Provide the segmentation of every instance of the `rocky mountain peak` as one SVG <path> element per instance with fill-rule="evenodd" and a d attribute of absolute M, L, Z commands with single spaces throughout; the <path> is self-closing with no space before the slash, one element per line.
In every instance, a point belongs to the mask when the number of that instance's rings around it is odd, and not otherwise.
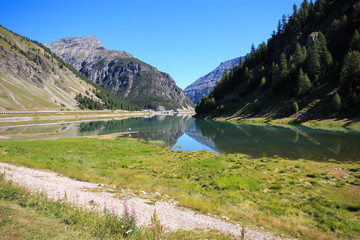
<path fill-rule="evenodd" d="M 200 78 L 185 88 L 184 92 L 187 97 L 194 103 L 196 104 L 200 98 L 204 96 L 208 96 L 212 90 L 215 86 L 217 81 L 221 79 L 223 74 L 226 69 L 228 70 L 232 69 L 233 65 L 238 66 L 239 64 L 240 59 L 239 57 L 221 63 L 219 66 L 212 71 L 206 75 Z"/>
<path fill-rule="evenodd" d="M 156 68 L 137 59 L 127 52 L 114 50 L 109 50 L 104 47 L 96 37 L 90 36 L 85 37 L 71 38 L 61 39 L 53 43 L 45 44 L 48 48 L 91 80 L 96 83 L 107 89 L 112 93 L 131 103 L 135 104 L 143 108 L 163 110 L 168 109 L 193 109 L 193 103 L 186 97 L 181 89 L 177 87 L 175 82 L 170 75 L 159 71 Z"/>
<path fill-rule="evenodd" d="M 82 55 L 85 57 L 90 55 L 95 51 L 99 51 L 106 50 L 95 36 L 84 36 L 86 37 L 82 37 L 64 38 L 52 43 L 44 44 L 48 47 L 52 49 L 56 49 L 55 53 L 61 56 L 68 54 L 72 53 L 70 54 Z"/>
<path fill-rule="evenodd" d="M 132 55 L 124 51 L 113 50 L 109 50 L 103 46 L 99 40 L 94 36 L 86 36 L 84 37 L 78 37 L 66 38 L 58 40 L 54 42 L 45 44 L 49 48 L 56 54 L 62 58 L 68 63 L 74 66 L 78 70 L 80 70 L 83 64 L 93 63 L 105 58 L 109 58 L 114 59 L 118 57 L 133 57 Z"/>

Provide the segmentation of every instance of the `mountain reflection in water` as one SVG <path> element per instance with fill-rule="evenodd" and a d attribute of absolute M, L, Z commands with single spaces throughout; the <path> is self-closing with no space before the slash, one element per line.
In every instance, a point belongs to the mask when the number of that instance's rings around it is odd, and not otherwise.
<path fill-rule="evenodd" d="M 204 150 L 222 153 L 240 153 L 249 155 L 256 158 L 277 156 L 290 159 L 306 159 L 319 161 L 333 159 L 339 161 L 360 161 L 360 132 L 344 129 L 340 131 L 315 129 L 301 126 L 288 126 L 284 127 L 276 126 L 235 125 L 230 123 L 194 119 L 190 116 L 155 116 L 146 118 L 140 117 L 117 120 L 63 123 L 44 125 L 9 127 L 0 127 L 0 136 L 11 136 L 9 140 L 24 139 L 36 139 L 43 138 L 100 135 L 124 132 L 132 132 L 124 136 L 145 139 L 160 140 L 175 150 Z"/>

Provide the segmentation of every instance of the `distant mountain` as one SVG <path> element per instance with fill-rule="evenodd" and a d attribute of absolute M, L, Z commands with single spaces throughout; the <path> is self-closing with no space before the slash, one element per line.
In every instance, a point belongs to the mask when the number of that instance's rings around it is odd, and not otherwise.
<path fill-rule="evenodd" d="M 99 40 L 94 36 L 67 38 L 51 43 L 44 44 L 59 56 L 66 62 L 71 65 L 94 82 L 127 101 L 145 108 L 161 110 L 166 109 L 192 109 L 195 105 L 186 97 L 181 89 L 177 87 L 175 82 L 170 75 L 159 71 L 154 67 L 135 58 L 130 54 L 123 51 L 109 50 L 102 46 Z"/>
<path fill-rule="evenodd" d="M 234 117 L 255 117 L 278 118 L 291 117 L 300 122 L 313 119 L 328 118 L 359 118 L 360 112 L 360 0 L 341 1 L 337 0 L 312 1 L 304 0 L 299 8 L 295 5 L 290 16 L 283 15 L 276 32 L 274 31 L 270 39 L 260 44 L 258 48 L 252 47 L 251 51 L 240 66 L 233 69 L 220 80 L 208 97 L 199 101 L 195 111 L 203 116 L 215 117 L 219 116 Z"/>
<path fill-rule="evenodd" d="M 79 109 L 75 96 L 78 94 L 86 95 L 87 91 L 89 96 L 100 101 L 93 92 L 96 88 L 79 77 L 71 70 L 63 65 L 62 59 L 57 59 L 55 55 L 51 53 L 49 49 L 44 48 L 40 43 L 32 41 L 8 30 L 0 25 L 0 111 L 49 110 L 55 110 L 68 109 L 75 110 Z"/>
<path fill-rule="evenodd" d="M 200 98 L 204 96 L 208 96 L 216 84 L 216 82 L 220 80 L 222 76 L 226 69 L 230 70 L 234 65 L 237 66 L 239 65 L 240 58 L 236 58 L 221 63 L 219 66 L 212 71 L 206 75 L 200 78 L 184 89 L 184 92 L 187 97 L 195 104 L 197 103 Z"/>

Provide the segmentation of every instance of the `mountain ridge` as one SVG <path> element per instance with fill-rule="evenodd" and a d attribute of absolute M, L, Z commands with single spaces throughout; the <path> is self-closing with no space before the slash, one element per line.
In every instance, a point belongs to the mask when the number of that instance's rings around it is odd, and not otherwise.
<path fill-rule="evenodd" d="M 219 81 L 221 78 L 226 69 L 228 70 L 232 69 L 234 65 L 237 66 L 239 65 L 240 57 L 222 62 L 221 64 L 212 71 L 202 77 L 201 77 L 188 86 L 184 89 L 184 94 L 195 104 L 197 103 L 200 98 L 204 96 L 208 96 L 212 90 L 215 86 L 217 81 Z"/>
<path fill-rule="evenodd" d="M 101 101 L 92 93 L 96 88 L 77 76 L 49 53 L 47 50 L 37 43 L 10 31 L 0 25 L 0 110 L 3 111 L 35 110 L 33 111 L 46 110 L 62 110 L 66 109 L 75 110 L 79 110 L 78 103 L 75 99 L 76 94 L 86 94 L 87 91 L 95 100 Z"/>
<path fill-rule="evenodd" d="M 67 38 L 61 39 L 52 43 L 44 44 L 58 55 L 66 62 L 71 65 L 91 80 L 127 101 L 138 105 L 144 108 L 159 110 L 172 109 L 193 109 L 193 103 L 185 96 L 183 92 L 176 84 L 169 74 L 158 71 L 156 68 L 135 58 L 130 54 L 124 51 L 113 50 L 109 50 L 103 46 L 97 38 L 93 36 L 85 36 L 87 37 Z"/>

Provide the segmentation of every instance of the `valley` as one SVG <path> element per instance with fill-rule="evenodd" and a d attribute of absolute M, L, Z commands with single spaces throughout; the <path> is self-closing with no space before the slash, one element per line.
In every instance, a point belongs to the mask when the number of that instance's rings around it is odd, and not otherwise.
<path fill-rule="evenodd" d="M 97 4 L 80 0 L 66 4 L 26 2 L 14 6 L 13 2 L 7 0 L 0 2 L 2 10 L 0 32 L 0 239 L 279 239 L 335 239 L 360 239 L 360 0 L 295 0 L 290 4 L 261 0 L 250 3 L 245 1 L 217 3 L 197 1 L 169 2 L 146 1 Z M 280 9 L 286 12 L 268 39 L 261 34 L 273 29 L 273 14 Z"/>

